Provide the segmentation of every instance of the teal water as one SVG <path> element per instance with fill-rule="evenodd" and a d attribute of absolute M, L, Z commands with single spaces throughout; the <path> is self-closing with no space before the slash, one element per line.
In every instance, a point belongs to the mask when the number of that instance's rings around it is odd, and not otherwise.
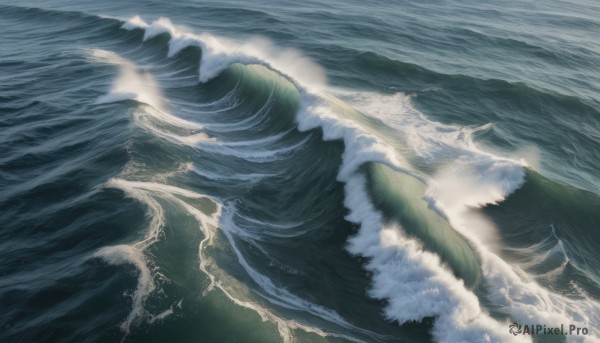
<path fill-rule="evenodd" d="M 277 2 L 143 1 L 128 3 L 110 1 L 5 1 L 0 6 L 0 264 L 0 342 L 524 342 L 598 341 L 600 326 L 600 80 L 600 7 L 592 1 L 508 2 L 469 3 L 465 1 L 381 2 Z M 508 327 L 512 323 L 586 327 L 587 335 L 512 335 Z"/>

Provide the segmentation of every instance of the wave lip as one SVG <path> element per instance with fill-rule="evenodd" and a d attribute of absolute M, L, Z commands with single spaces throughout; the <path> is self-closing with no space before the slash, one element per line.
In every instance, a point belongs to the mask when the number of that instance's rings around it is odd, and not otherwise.
<path fill-rule="evenodd" d="M 481 308 L 477 297 L 465 287 L 463 282 L 455 278 L 442 264 L 438 256 L 430 252 L 424 251 L 420 243 L 405 236 L 398 227 L 386 226 L 381 215 L 369 201 L 365 178 L 357 173 L 347 182 L 345 205 L 352 211 L 346 219 L 361 225 L 361 231 L 349 240 L 348 249 L 351 253 L 372 258 L 366 267 L 373 272 L 373 285 L 369 292 L 372 297 L 389 300 L 385 310 L 386 317 L 402 324 L 412 321 L 420 321 L 427 317 L 436 317 L 433 333 L 436 340 L 442 342 L 463 342 L 522 341 L 506 335 L 504 326 L 489 317 Z"/>
<path fill-rule="evenodd" d="M 109 93 L 100 97 L 96 100 L 96 104 L 102 104 L 131 99 L 158 108 L 162 107 L 161 97 L 157 83 L 152 76 L 139 70 L 133 63 L 113 52 L 105 50 L 94 49 L 88 52 L 89 57 L 92 62 L 110 64 L 115 65 L 119 67 L 119 74 L 117 78 L 113 83 L 112 87 Z"/>
<path fill-rule="evenodd" d="M 264 65 L 277 72 L 289 77 L 291 80 L 299 82 L 304 86 L 315 88 L 320 88 L 326 84 L 326 74 L 320 66 L 296 50 L 292 49 L 278 49 L 266 39 L 257 37 L 243 44 L 238 44 L 228 41 L 224 38 L 215 36 L 208 33 L 194 34 L 176 26 L 167 18 L 160 18 L 151 24 L 146 23 L 138 15 L 127 21 L 122 27 L 127 30 L 138 29 L 144 29 L 144 41 L 161 34 L 169 34 L 171 38 L 169 42 L 169 56 L 173 56 L 189 46 L 196 46 L 202 48 L 202 56 L 199 68 L 199 80 L 204 83 L 214 78 L 227 68 L 235 63 L 246 64 L 259 64 Z"/>

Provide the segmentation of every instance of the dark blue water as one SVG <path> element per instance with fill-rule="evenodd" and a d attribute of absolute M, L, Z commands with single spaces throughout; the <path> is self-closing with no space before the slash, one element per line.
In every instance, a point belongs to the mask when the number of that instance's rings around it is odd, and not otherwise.
<path fill-rule="evenodd" d="M 13 342 L 405 342 L 598 341 L 600 325 L 600 71 L 600 6 L 591 1 L 509 2 L 470 3 L 465 1 L 383 2 L 183 2 L 56 1 L 5 1 L 0 7 L 0 323 L 0 341 Z M 559 335 L 526 335 L 525 325 L 567 328 Z"/>

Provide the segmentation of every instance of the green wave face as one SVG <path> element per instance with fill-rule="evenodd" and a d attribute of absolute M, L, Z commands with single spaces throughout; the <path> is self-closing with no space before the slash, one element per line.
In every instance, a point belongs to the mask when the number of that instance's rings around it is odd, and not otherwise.
<path fill-rule="evenodd" d="M 418 238 L 423 244 L 426 249 L 438 254 L 448 265 L 456 275 L 462 279 L 468 287 L 473 288 L 477 286 L 480 277 L 479 266 L 475 255 L 464 237 L 453 229 L 448 222 L 434 211 L 428 208 L 428 203 L 422 198 L 425 193 L 425 186 L 418 180 L 412 177 L 395 171 L 384 165 L 376 163 L 370 163 L 364 167 L 368 176 L 369 186 L 372 199 L 378 209 L 383 212 L 388 220 L 400 224 L 407 233 Z"/>

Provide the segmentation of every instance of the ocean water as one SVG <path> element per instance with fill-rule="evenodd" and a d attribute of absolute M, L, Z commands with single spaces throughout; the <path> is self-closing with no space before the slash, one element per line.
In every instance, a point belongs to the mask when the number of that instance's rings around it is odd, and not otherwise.
<path fill-rule="evenodd" d="M 600 15 L 600 5 L 591 0 L 507 1 L 247 1 L 25 1 L 3 0 L 0 13 L 0 342 L 595 342 L 600 340 Z M 560 334 L 528 334 L 529 326 L 564 327 Z"/>

